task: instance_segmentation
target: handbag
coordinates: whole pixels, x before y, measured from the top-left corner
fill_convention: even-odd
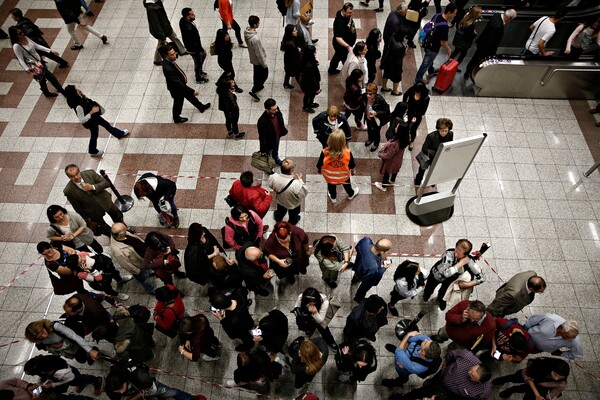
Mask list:
[[[32,73],[34,79],[38,81],[42,79],[45,75],[47,69],[45,64],[41,60],[37,60],[37,58],[23,46],[19,44],[24,51],[28,53],[31,57],[31,59],[27,59],[26,62],[29,68]]]
[[[96,222],[89,218],[85,218],[85,221],[88,228],[93,232],[94,236],[99,236],[102,234],[102,230],[100,224]]]
[[[335,297],[336,296],[331,296],[329,300],[329,306],[326,312],[326,315],[323,321],[323,325],[328,326],[331,321],[337,312],[341,307],[342,306],[340,300]]]
[[[418,22],[420,15],[418,11],[414,10],[407,10],[406,17],[404,18],[408,21],[414,22]]]
[[[416,156],[416,160],[417,160],[419,164],[421,169],[426,169],[428,168],[430,164],[430,160],[428,156],[424,153],[422,151]]]
[[[212,42],[210,45],[209,50],[211,56],[213,55],[217,55],[216,42]]]
[[[268,174],[273,174],[273,170],[277,164],[273,158],[268,154],[257,151],[252,154],[251,162],[251,166],[252,166]]]

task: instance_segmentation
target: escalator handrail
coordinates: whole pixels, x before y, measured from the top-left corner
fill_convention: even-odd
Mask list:
[[[596,67],[597,68],[587,68],[583,65],[582,68],[552,68],[548,75],[540,79],[540,84],[542,87],[549,83],[552,78],[556,72],[579,72],[583,70],[587,72],[600,72],[600,68]]]

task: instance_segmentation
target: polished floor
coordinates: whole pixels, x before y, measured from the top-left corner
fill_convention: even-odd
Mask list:
[[[234,14],[242,27],[250,14],[261,16],[259,34],[268,53],[269,77],[260,99],[275,98],[291,131],[281,144],[280,153],[297,161],[297,171],[305,174],[310,190],[302,208],[301,226],[313,241],[325,233],[335,233],[354,243],[364,236],[391,238],[395,251],[431,268],[440,253],[465,236],[478,246],[483,240],[493,243],[483,266],[488,281],[475,289],[473,297],[489,303],[497,287],[517,272],[532,269],[548,281],[548,290],[517,316],[522,321],[529,315],[551,311],[579,322],[586,356],[574,364],[564,399],[598,399],[600,367],[600,175],[595,171],[588,179],[582,174],[599,159],[600,131],[586,101],[486,98],[433,95],[413,153],[406,152],[396,187],[383,194],[372,185],[381,180],[378,157],[363,145],[367,133],[354,130],[350,146],[357,161],[356,183],[361,193],[351,202],[340,192],[335,206],[327,201],[326,187],[315,168],[320,149],[307,114],[301,111],[302,92],[283,88],[283,55],[278,46],[283,33],[282,20],[272,0],[237,0]],[[217,232],[229,211],[223,199],[234,177],[250,167],[250,154],[259,149],[256,122],[264,107],[249,97],[252,75],[246,48],[233,48],[238,84],[246,91],[238,96],[241,112],[240,122],[249,135],[242,141],[227,140],[223,115],[218,109],[213,83],[220,73],[215,57],[208,57],[205,68],[211,83],[192,86],[200,92],[199,98],[214,105],[203,115],[186,103],[183,114],[191,122],[180,125],[171,124],[171,100],[160,68],[151,64],[156,41],[150,36],[141,0],[108,0],[90,5],[97,16],[89,21],[110,39],[108,45],[78,29],[85,48],[79,51],[69,50],[70,36],[50,0],[5,0],[0,7],[0,21],[5,31],[12,23],[8,11],[18,6],[44,30],[47,41],[71,63],[71,68],[54,70],[61,83],[74,84],[106,108],[108,121],[131,131],[130,137],[119,141],[102,131],[99,145],[107,154],[100,160],[87,156],[88,131],[82,128],[63,98],[49,99],[41,96],[38,86],[18,65],[8,40],[0,40],[0,332],[0,379],[22,375],[22,365],[36,351],[22,338],[27,323],[45,317],[58,319],[64,298],[53,296],[48,277],[35,251],[35,243],[45,239],[47,221],[45,211],[49,204],[67,205],[62,191],[67,181],[62,169],[69,163],[106,171],[122,194],[130,194],[137,175],[148,171],[176,177],[182,228],[197,221]],[[416,193],[412,183],[417,166],[414,156],[439,117],[452,118],[456,139],[488,133],[486,142],[458,190],[453,217],[445,223],[419,228],[406,217],[405,204]],[[214,363],[182,361],[176,350],[177,343],[157,334],[157,357],[153,364],[161,381],[213,399],[292,398],[293,386],[290,374],[272,384],[267,397],[220,386],[233,376],[236,361],[232,343],[212,320],[224,344],[222,358]],[[377,336],[378,370],[358,386],[340,383],[332,358],[308,387],[323,399],[386,398],[392,391],[380,385],[381,379],[395,376],[392,356],[383,349],[386,342],[396,342],[393,328],[397,320],[393,317]],[[316,97],[321,112],[329,104],[341,104],[342,87],[338,77],[326,73],[332,21],[342,2],[315,2],[313,36],[317,38],[323,93]],[[309,272],[275,302],[272,296],[255,300],[254,316],[276,307],[287,313],[299,292],[312,285],[325,292],[314,257]],[[433,333],[443,322],[443,315],[434,304],[417,299],[399,304],[401,316],[414,317],[422,307],[430,311],[420,324],[422,332]],[[205,48],[209,46],[220,23],[210,1],[192,1]],[[388,13],[398,3],[385,1],[383,14],[355,4],[354,15],[360,39],[376,26],[382,28]],[[146,201],[137,201],[124,220],[142,233],[160,228],[153,208]],[[349,273],[343,273],[335,293],[344,305],[331,325],[335,336],[340,339],[345,318],[353,305]],[[190,315],[208,310],[206,289],[186,281],[176,282],[187,294],[185,301]],[[405,57],[403,90],[409,88],[422,56],[417,48]],[[155,304],[134,281],[122,287],[131,297],[127,304]],[[164,1],[176,33],[181,8],[191,5],[187,2]],[[374,291],[387,299],[392,285],[391,270]],[[191,78],[193,61],[184,55],[178,62]],[[174,230],[179,248],[185,248],[185,229]],[[512,372],[520,366],[504,365],[494,367],[494,374]],[[100,363],[91,369],[103,374],[109,365]],[[384,94],[393,107],[399,98]],[[422,380],[413,377],[408,385],[417,386]],[[291,318],[291,341],[297,331]],[[265,222],[273,225],[271,212]],[[452,188],[452,182],[437,188]]]

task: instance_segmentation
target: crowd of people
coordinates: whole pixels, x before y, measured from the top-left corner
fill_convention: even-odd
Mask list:
[[[81,171],[74,163],[64,167],[69,181],[63,192],[74,211],[58,205],[49,205],[47,237],[37,245],[56,295],[65,296],[61,321],[39,320],[29,322],[24,336],[42,352],[24,365],[25,374],[41,378],[37,384],[15,378],[0,382],[0,397],[18,399],[65,398],[71,386],[76,393],[68,398],[89,399],[80,392],[91,385],[97,398],[103,391],[112,399],[148,397],[184,399],[204,399],[157,381],[146,364],[154,358],[156,331],[171,339],[184,361],[218,362],[223,345],[211,327],[219,324],[235,346],[237,367],[227,385],[261,390],[270,382],[292,373],[297,394],[304,392],[332,355],[342,383],[360,383],[381,366],[373,344],[380,329],[399,315],[396,304],[420,297],[427,303],[437,288],[436,302],[447,321],[433,336],[415,330],[406,333],[398,344],[385,344],[385,350],[393,353],[396,376],[374,383],[393,388],[404,386],[413,374],[428,381],[419,389],[390,394],[393,399],[490,399],[493,385],[518,384],[499,392],[502,398],[525,392],[525,398],[557,399],[568,383],[569,361],[584,356],[577,322],[550,313],[530,316],[525,323],[508,318],[533,302],[546,288],[546,282],[533,271],[520,272],[501,286],[489,306],[470,298],[475,285],[490,285],[477,261],[480,255],[468,239],[460,239],[429,271],[413,259],[395,265],[392,290],[387,298],[368,292],[379,284],[393,265],[390,254],[394,244],[389,239],[364,237],[354,245],[333,234],[312,238],[297,224],[308,189],[292,158],[280,157],[279,146],[288,129],[275,99],[267,97],[257,125],[260,152],[272,158],[278,169],[270,172],[267,189],[256,183],[252,171],[245,171],[233,184],[226,199],[231,209],[219,237],[197,222],[190,223],[183,258],[172,237],[159,229],[138,235],[124,221],[123,213],[113,204],[107,180],[92,170]],[[329,201],[337,204],[337,186],[342,185],[349,201],[360,193],[351,180],[357,163],[347,143],[352,139],[351,114],[358,130],[368,131],[365,146],[380,157],[382,180],[374,186],[384,192],[394,186],[407,147],[410,152],[429,104],[428,80],[436,74],[433,64],[442,47],[461,63],[474,42],[478,49],[464,72],[467,78],[482,58],[495,54],[504,26],[516,17],[514,9],[496,15],[479,36],[474,28],[482,8],[464,9],[465,2],[450,3],[443,11],[436,0],[436,13],[431,19],[431,38],[425,38],[423,61],[410,88],[402,94],[403,57],[411,50],[430,1],[401,2],[389,15],[383,30],[372,28],[365,41],[357,40],[353,3],[344,3],[333,21],[333,54],[327,73],[342,75],[344,112],[332,104],[312,119],[314,131],[323,148],[315,168],[325,179]],[[173,101],[173,123],[188,122],[181,114],[184,98],[204,113],[212,104],[198,101],[199,91],[190,87],[186,73],[176,64],[177,57],[189,54],[193,60],[195,82],[201,85],[210,81],[203,67],[207,54],[201,42],[193,8],[182,8],[179,22],[183,43],[173,30],[161,0],[143,0],[151,34],[158,42],[153,64],[161,66]],[[46,87],[48,80],[67,101],[84,127],[91,131],[88,153],[99,158],[104,154],[96,145],[99,125],[119,139],[129,135],[102,118],[105,109],[73,85],[62,86],[46,65],[45,56],[66,69],[69,65],[42,37],[43,32],[17,8],[10,11],[17,25],[8,29],[13,49],[23,69],[37,80],[45,97],[58,97]],[[257,103],[269,74],[268,58],[260,38],[261,18],[250,14],[244,34],[234,18],[230,0],[214,0],[223,24],[210,48],[223,72],[216,82],[220,110],[225,114],[227,137],[238,140],[247,135],[239,131],[237,95],[244,92],[236,83],[229,29],[233,29],[239,46],[247,49],[253,69],[251,96]],[[304,94],[302,111],[312,114],[321,106],[314,100],[321,91],[316,39],[312,38],[310,12],[301,13],[300,0],[284,0],[281,9],[287,23],[280,48],[284,53],[283,88],[294,90],[293,77]],[[179,228],[175,181],[147,172],[132,187],[136,197],[150,199],[163,228]],[[452,120],[441,117],[421,148],[415,186],[419,186],[441,143],[453,140]],[[355,305],[347,315],[342,337],[335,337],[328,326],[341,305],[333,294],[342,273],[351,273]],[[77,25],[108,43],[107,37],[81,21],[83,0],[54,0],[73,40],[72,51],[84,49],[74,32]],[[580,25],[570,38],[564,53],[576,58],[599,44],[597,21]],[[564,13],[561,9],[554,16],[536,21],[526,47],[532,54],[551,55],[544,47]],[[185,310],[184,293],[176,286],[185,279],[208,288],[207,311],[192,316]],[[275,309],[261,316],[251,315],[251,305],[262,297],[277,297],[294,289],[297,298],[292,311]],[[121,284],[134,278],[156,301],[153,311],[131,303]],[[296,284],[298,276],[306,274],[314,254],[326,292]],[[99,362],[105,359],[112,362],[107,376],[85,375],[72,365]],[[526,366],[510,376],[492,377],[500,362],[520,363],[526,359]],[[103,353],[86,338],[112,343],[114,352]],[[262,220],[273,206],[275,223],[271,230]],[[290,337],[289,318],[293,318],[302,336]],[[95,236],[108,236],[110,252],[101,246]],[[391,110],[387,95],[403,97]],[[452,48],[448,41],[449,28],[456,28]],[[376,84],[378,59],[383,85]],[[102,305],[104,301],[116,309],[111,313]],[[552,356],[529,356],[544,351]],[[382,146],[381,130],[387,126]],[[384,10],[382,0],[375,12]],[[114,224],[106,224],[106,213]]]

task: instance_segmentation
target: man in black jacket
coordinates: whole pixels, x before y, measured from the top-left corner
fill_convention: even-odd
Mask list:
[[[470,77],[475,67],[484,59],[495,55],[504,34],[505,26],[517,17],[517,12],[513,9],[508,9],[502,14],[494,14],[484,29],[479,35],[476,40],[477,48],[471,60],[465,69],[464,80]]]
[[[367,298],[362,300],[351,312],[348,316],[343,331],[344,342],[351,346],[357,341],[362,338],[366,338],[371,341],[376,341],[375,335],[381,327],[388,324],[387,317],[387,309],[385,301],[379,295],[372,295]]]
[[[274,99],[268,98],[264,103],[265,112],[262,114],[257,123],[257,127],[259,136],[260,152],[265,153],[273,157],[273,158],[279,166],[282,160],[280,159],[278,151],[281,137],[287,135],[288,131],[285,125],[282,113],[281,112]]]
[[[250,242],[246,242],[241,248],[237,250],[235,254],[238,264],[240,273],[244,280],[246,287],[250,290],[261,296],[268,296],[269,293],[266,286],[273,275],[267,272],[268,264],[261,249],[254,246],[254,243]]]
[[[206,79],[207,74],[201,69],[206,58],[206,52],[202,45],[197,26],[194,21],[196,19],[194,11],[190,8],[182,8],[182,17],[179,22],[179,25],[182,36],[183,42],[187,50],[194,62],[195,79],[198,84],[206,83],[210,80]]]
[[[163,58],[162,64],[163,70],[166,80],[167,87],[173,99],[172,115],[175,123],[184,123],[189,120],[180,116],[183,106],[184,97],[193,105],[202,113],[210,107],[211,103],[203,104],[196,98],[199,92],[187,86],[187,78],[184,72],[176,63],[177,55],[172,45],[170,44],[160,47],[160,53]]]

